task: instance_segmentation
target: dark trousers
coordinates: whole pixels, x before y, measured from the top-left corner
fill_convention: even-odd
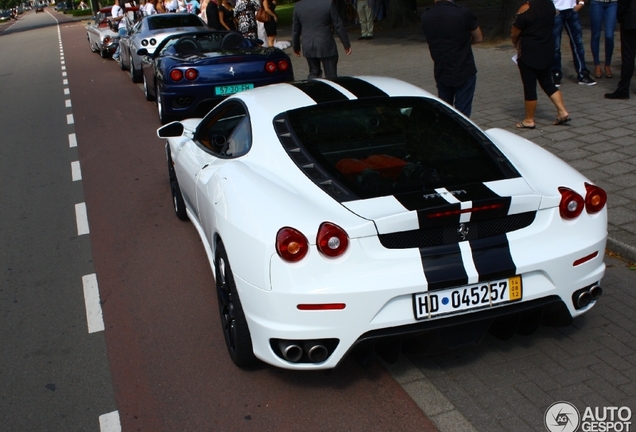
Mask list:
[[[459,111],[467,117],[470,117],[472,110],[472,104],[476,86],[476,74],[474,74],[462,84],[456,87],[448,86],[438,83],[437,82],[438,97],[449,104],[454,106]]]
[[[306,57],[309,69],[308,79],[320,78],[322,75],[321,63],[325,74],[325,78],[329,79],[337,77],[337,68],[338,56],[332,56],[334,57],[318,58],[314,58]]]
[[[537,95],[536,84],[538,82],[542,89],[546,94],[549,97],[559,89],[553,84],[550,67],[543,69],[536,69],[526,64],[520,59],[518,62],[518,66],[523,84],[524,92],[524,101],[537,101]]]
[[[635,70],[636,50],[636,29],[623,30],[622,25],[620,30],[621,50],[621,75],[617,91],[620,93],[629,94],[630,90],[630,82]]]

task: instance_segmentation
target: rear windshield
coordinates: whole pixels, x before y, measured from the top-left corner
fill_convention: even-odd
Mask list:
[[[457,185],[498,180],[511,176],[518,176],[499,152],[483,133],[444,105],[432,99],[420,98],[386,98],[362,100],[316,105],[287,112],[287,116],[296,141],[327,171],[350,190],[362,197],[380,196],[389,194]]]
[[[148,19],[148,25],[150,30],[153,30],[169,28],[198,26],[202,28],[203,24],[202,22],[195,14],[183,15],[162,14],[158,14]]]

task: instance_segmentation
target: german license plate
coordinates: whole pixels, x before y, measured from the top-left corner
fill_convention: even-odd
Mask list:
[[[522,277],[518,275],[513,277],[489,282],[484,282],[472,285],[437,291],[413,294],[413,301],[414,315],[416,320],[428,319],[440,316],[468,310],[485,308],[501,304],[522,300]]]
[[[242,91],[254,88],[254,84],[250,83],[246,84],[242,84],[225,86],[219,86],[215,87],[215,94],[221,96],[228,95],[241,92]]]

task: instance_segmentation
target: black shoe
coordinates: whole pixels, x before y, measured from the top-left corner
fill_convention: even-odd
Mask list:
[[[580,76],[578,80],[578,84],[583,85],[592,86],[597,84],[595,80],[589,76],[589,72],[585,70]]]
[[[553,71],[552,74],[552,78],[553,82],[556,87],[560,87],[562,78],[562,73],[559,71]]]
[[[611,93],[607,93],[605,94],[605,98],[610,99],[616,99],[625,100],[630,99],[630,97],[629,93],[623,92],[616,90],[615,92]]]
[[[361,36],[357,39],[360,40],[365,40],[368,38],[365,36]]]
[[[366,40],[372,40],[373,38],[373,36],[368,36],[367,35]]]

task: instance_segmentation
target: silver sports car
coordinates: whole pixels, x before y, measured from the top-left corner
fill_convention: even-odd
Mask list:
[[[137,53],[138,49],[145,48],[149,54],[152,54],[157,46],[167,37],[175,34],[193,32],[200,30],[207,30],[206,24],[196,15],[189,13],[172,13],[170,14],[157,14],[146,17],[128,29],[128,35],[122,37],[120,41],[121,50],[120,55],[120,65],[122,70],[129,70],[131,78],[133,82],[140,82],[142,77],[142,72],[141,57]]]

